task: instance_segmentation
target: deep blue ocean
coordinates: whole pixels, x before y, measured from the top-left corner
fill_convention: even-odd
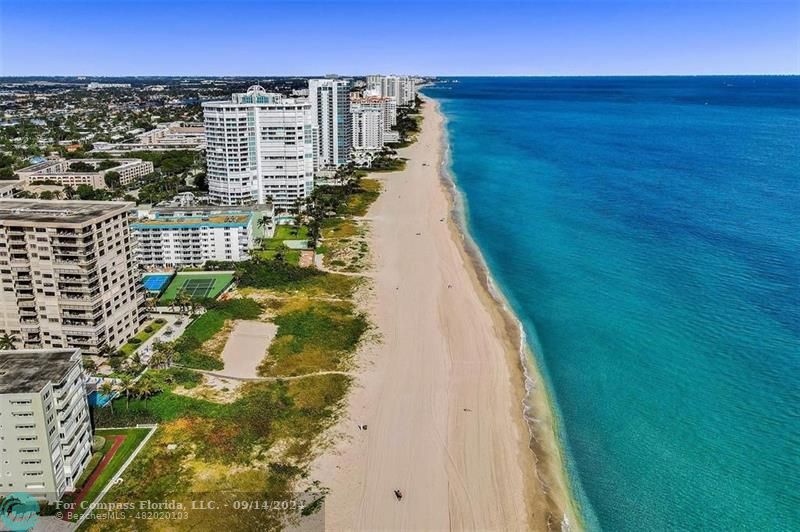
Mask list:
[[[658,78],[471,78],[447,79],[422,91],[440,101],[448,123],[452,172],[466,201],[468,226],[493,275],[523,323],[556,407],[573,490],[587,528],[594,530],[800,530],[800,77],[662,77]]]

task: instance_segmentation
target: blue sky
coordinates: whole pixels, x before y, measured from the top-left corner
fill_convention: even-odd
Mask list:
[[[314,75],[333,73],[357,75],[372,72],[414,73],[436,75],[577,75],[767,73],[800,73],[800,0],[544,0],[512,1],[494,0],[427,1],[335,0],[224,1],[172,0],[0,0],[0,75]]]

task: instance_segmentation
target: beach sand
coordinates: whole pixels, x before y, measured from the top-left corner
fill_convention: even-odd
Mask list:
[[[525,381],[519,348],[518,327],[487,290],[486,278],[454,219],[452,191],[441,172],[444,155],[443,119],[434,101],[425,104],[423,128],[416,143],[399,154],[409,159],[405,171],[382,175],[384,191],[369,212],[374,269],[373,286],[367,305],[381,339],[359,353],[357,376],[342,421],[330,432],[334,443],[313,463],[311,477],[331,489],[325,503],[325,521],[327,530],[533,530],[558,529],[570,506],[544,390],[537,386],[529,401],[538,421],[533,439],[524,418]],[[405,496],[398,502],[392,492],[399,488]],[[365,432],[356,427],[366,423]]]

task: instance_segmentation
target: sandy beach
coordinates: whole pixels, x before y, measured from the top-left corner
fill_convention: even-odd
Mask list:
[[[560,527],[568,500],[544,392],[536,386],[529,403],[537,420],[533,440],[524,419],[525,379],[516,326],[486,289],[486,279],[467,249],[467,245],[454,218],[452,192],[442,174],[444,155],[443,119],[435,102],[425,104],[423,128],[415,144],[399,153],[409,161],[405,170],[381,176],[385,189],[370,211],[374,285],[367,304],[381,341],[364,349],[358,360],[359,368],[343,420],[333,429],[334,444],[315,463],[311,475],[331,490],[324,509],[327,530],[543,530]],[[399,488],[405,496],[399,503],[392,493]],[[366,431],[356,427],[366,423]]]

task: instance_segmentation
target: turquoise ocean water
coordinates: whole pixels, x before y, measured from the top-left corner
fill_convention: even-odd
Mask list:
[[[589,530],[800,530],[800,77],[677,77],[673,78],[473,78],[447,79],[422,91],[442,102],[451,146],[451,169],[467,205],[468,227],[499,284],[524,326],[555,403],[573,491]]]

